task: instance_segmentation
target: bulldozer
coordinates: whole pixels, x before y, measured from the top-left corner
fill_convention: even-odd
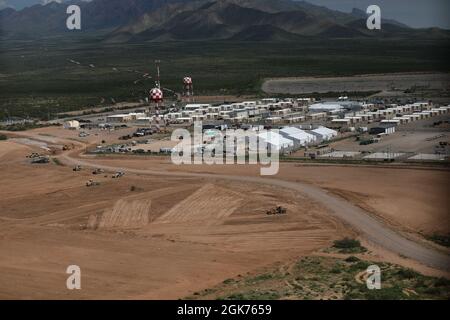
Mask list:
[[[96,169],[91,173],[95,175],[99,174],[104,173],[104,170],[102,169]]]
[[[267,215],[278,215],[287,214],[287,209],[281,206],[277,206],[277,207],[271,209],[267,211],[266,212]]]
[[[67,145],[67,144],[63,146],[62,149],[64,151],[66,151],[74,149],[74,145],[73,144]]]
[[[101,184],[98,182],[96,182],[91,179],[86,182],[86,187],[88,187],[97,186]]]
[[[124,176],[125,173],[121,171],[118,172],[116,172],[113,176],[112,174],[112,178],[119,178],[123,176]]]
[[[36,157],[33,157],[31,161],[32,164],[45,164],[49,163],[49,158],[46,156],[40,156]]]

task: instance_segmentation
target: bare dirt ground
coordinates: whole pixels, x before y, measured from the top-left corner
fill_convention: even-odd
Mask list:
[[[94,176],[101,185],[89,188],[84,186],[86,180],[94,177],[89,171],[73,172],[70,168],[51,163],[46,165],[30,165],[24,156],[35,148],[11,142],[1,142],[1,179],[0,250],[1,256],[0,299],[15,298],[82,298],[178,298],[246,272],[294,256],[304,255],[329,245],[335,238],[353,234],[328,215],[323,207],[294,192],[282,192],[274,188],[219,182],[204,183],[201,179],[185,179],[128,175],[119,179],[102,176]],[[65,289],[66,267],[72,264],[80,265],[83,274],[82,290],[74,292]],[[267,216],[264,212],[276,205],[283,205],[289,208],[289,214],[283,217]]]
[[[440,233],[448,233],[450,226],[450,216],[448,210],[450,204],[448,184],[450,174],[449,170],[423,170],[403,168],[388,168],[316,165],[303,165],[291,163],[282,163],[277,178],[282,178],[283,180],[305,182],[322,187],[374,213],[398,226],[413,232],[422,232],[427,234]],[[259,176],[259,167],[246,165],[221,166],[197,165],[189,165],[175,166],[171,164],[170,159],[149,157],[142,159],[138,159],[131,157],[125,159],[112,157],[108,159],[101,159],[96,162],[108,165],[123,165],[130,168],[160,170],[175,172],[215,173],[248,176]]]
[[[273,186],[189,177],[140,175],[128,173],[121,179],[111,179],[111,173],[94,177],[89,169],[74,173],[69,167],[54,164],[30,165],[24,155],[36,150],[37,146],[8,141],[0,143],[0,194],[0,255],[8,258],[0,260],[0,298],[140,298],[145,299],[182,297],[230,278],[279,261],[310,254],[329,246],[336,239],[357,234],[331,215],[326,207],[301,193]],[[300,181],[318,186],[359,205],[403,232],[449,232],[448,171],[360,167],[310,166],[283,163],[277,178],[292,182]],[[257,166],[175,166],[166,158],[128,156],[95,158],[96,163],[114,166],[172,172],[216,173],[249,176],[260,175]],[[443,273],[369,245],[375,257],[402,264],[428,274],[439,275]],[[74,292],[65,288],[65,270],[69,264],[78,264],[82,269],[83,277],[82,290]],[[264,211],[281,204],[289,209],[287,216],[267,216]],[[60,134],[57,127],[48,132],[42,129],[30,134],[47,139]],[[100,182],[99,186],[88,188],[83,185],[90,177]]]
[[[421,153],[434,154],[435,150],[435,146],[439,145],[439,142],[450,142],[450,133],[443,133],[437,130],[435,131],[425,131],[421,132],[411,131],[399,131],[393,134],[383,137],[380,142],[368,145],[360,145],[359,141],[355,141],[355,138],[343,140],[330,144],[330,147],[336,150],[355,151],[386,152],[386,150],[390,150],[390,152],[408,152]],[[444,136],[438,139],[432,139],[432,138],[443,134]]]
[[[390,74],[368,75],[362,75],[347,77],[315,77],[293,78],[285,78],[269,79],[264,82],[262,86],[262,90],[267,93],[296,94],[313,93],[342,92],[360,92],[384,90],[390,90],[393,86],[397,90],[405,90],[414,86],[423,86],[429,89],[442,90],[448,89],[448,84],[450,81],[450,75],[443,73],[394,73]]]

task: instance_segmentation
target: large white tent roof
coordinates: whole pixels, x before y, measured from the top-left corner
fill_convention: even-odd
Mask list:
[[[313,130],[312,131],[320,135],[325,136],[337,136],[337,131],[324,127],[320,127]]]
[[[282,132],[293,137],[303,137],[311,139],[314,139],[314,135],[310,134],[303,130],[295,127],[286,127],[279,130]]]
[[[274,131],[264,131],[266,132],[259,133],[258,136],[259,138],[264,140],[267,143],[273,145],[278,148],[285,148],[291,146],[293,146],[294,142],[292,140],[285,138],[278,133]]]
[[[312,112],[318,111],[316,112],[331,111],[338,111],[343,109],[344,108],[343,106],[339,104],[325,103],[317,103],[309,106],[309,110]]]

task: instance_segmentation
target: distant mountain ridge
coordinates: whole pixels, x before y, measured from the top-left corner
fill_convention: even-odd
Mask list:
[[[304,1],[278,0],[94,0],[88,3],[75,0],[61,4],[53,2],[47,5],[37,5],[18,11],[9,8],[0,11],[0,36],[4,38],[39,38],[69,34],[65,22],[67,17],[66,10],[68,4],[78,4],[82,11],[82,29],[79,34],[101,34],[106,42],[127,42],[187,40],[286,41],[292,41],[306,37],[340,38],[401,37],[449,37],[449,31],[435,28],[431,29],[414,29],[392,20],[382,20],[382,30],[372,32],[366,28],[366,16],[364,11],[354,9],[352,13],[345,13],[314,5]]]

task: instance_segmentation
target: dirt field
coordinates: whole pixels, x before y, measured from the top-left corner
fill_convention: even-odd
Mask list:
[[[75,173],[68,167],[52,163],[45,165],[31,165],[24,156],[41,148],[35,145],[8,141],[0,143],[0,194],[0,255],[5,258],[0,260],[0,298],[47,298],[69,299],[114,298],[137,299],[179,298],[218,284],[223,281],[278,262],[311,254],[330,246],[333,240],[346,236],[355,237],[356,233],[331,215],[323,205],[298,192],[272,186],[202,178],[129,174],[113,180],[110,172],[95,176],[87,169]],[[300,181],[319,186],[360,206],[397,228],[412,233],[449,233],[448,171],[360,167],[309,166],[282,163],[278,178],[289,181]],[[257,166],[173,166],[167,158],[121,156],[95,158],[98,163],[132,168],[174,172],[219,173],[254,176],[260,174]],[[82,291],[68,291],[65,286],[67,265],[78,264],[82,270]],[[32,135],[52,143],[64,143],[51,139],[60,135],[59,128],[35,130]],[[278,204],[287,207],[288,215],[270,217],[264,213]],[[371,247],[372,254],[387,260],[402,260]],[[89,179],[97,180],[101,185],[88,188],[84,183]],[[431,274],[435,271],[411,264],[415,268]],[[68,140],[73,132],[64,131]]]
[[[201,180],[153,177],[126,176],[117,180],[101,175],[93,178],[101,183],[98,187],[84,187],[85,180],[93,177],[89,171],[73,172],[70,168],[54,164],[42,165],[31,165],[24,158],[33,148],[10,142],[1,142],[1,179],[0,252],[3,258],[0,262],[0,298],[146,298],[177,298],[216,284],[227,278],[294,256],[307,254],[327,245],[344,234],[352,235],[342,225],[328,216],[324,208],[295,193],[249,185],[238,185],[220,182],[205,184]],[[82,290],[75,292],[65,289],[65,269],[72,264],[80,265],[83,273]],[[289,208],[289,215],[281,217],[267,216],[264,211],[281,204]],[[219,210],[214,210],[214,204],[219,205]]]
[[[277,177],[286,180],[310,183],[327,189],[332,192],[349,200],[354,203],[395,224],[413,232],[419,232],[427,234],[440,233],[448,233],[450,229],[450,216],[447,211],[450,205],[448,183],[450,176],[450,172],[446,170],[421,170],[402,168],[388,168],[312,165],[301,165],[289,163],[282,163]],[[132,168],[141,169],[154,169],[176,172],[214,173],[255,176],[259,175],[259,167],[246,165],[226,166],[191,165],[173,166],[168,158],[150,158],[135,160],[130,156],[128,160],[120,159],[102,159],[97,162],[108,165],[121,165]]]
[[[265,81],[262,86],[262,90],[267,93],[274,94],[295,94],[316,93],[339,92],[362,92],[384,90],[390,90],[393,86],[397,90],[405,90],[414,86],[424,86],[430,89],[436,89],[440,90],[447,89],[450,82],[450,75],[443,73],[400,73],[396,74],[366,75],[347,77],[315,77],[270,79]]]
[[[330,147],[336,150],[355,151],[386,152],[386,150],[390,150],[390,152],[408,152],[421,153],[434,154],[436,146],[441,142],[450,142],[450,133],[444,133],[441,131],[433,131],[399,131],[393,134],[387,136],[383,136],[380,142],[368,145],[360,145],[359,142],[354,139],[349,139],[343,140],[330,144]],[[444,136],[438,139],[432,139],[432,138],[443,134]]]

